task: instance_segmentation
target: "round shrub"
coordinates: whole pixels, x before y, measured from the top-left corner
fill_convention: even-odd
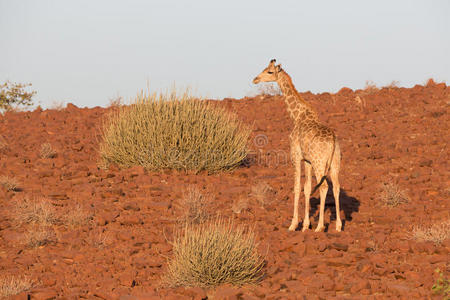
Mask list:
[[[173,244],[173,258],[168,265],[168,272],[164,280],[170,286],[189,286],[212,287],[223,284],[241,285],[255,283],[261,280],[263,273],[264,261],[257,251],[257,244],[254,233],[250,230],[246,231],[243,226],[234,226],[232,222],[220,219],[199,225],[188,224],[181,230],[176,232]]]
[[[247,154],[247,144],[251,129],[237,119],[232,113],[205,101],[193,98],[187,92],[180,96],[173,92],[168,94],[139,95],[134,103],[129,106],[123,106],[111,114],[104,123],[103,140],[100,144],[100,155],[104,164],[114,163],[122,167],[129,167],[139,165],[151,170],[171,169],[200,171],[205,170],[212,172],[233,168],[240,164]]]

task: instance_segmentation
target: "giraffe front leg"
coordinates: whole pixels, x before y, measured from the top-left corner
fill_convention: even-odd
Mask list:
[[[302,229],[302,231],[309,229],[310,223],[309,213],[310,207],[310,199],[311,187],[312,173],[311,175],[312,168],[311,164],[305,161],[305,182],[304,186],[305,206],[305,211]]]
[[[301,160],[297,158],[296,158],[294,164],[295,162],[295,175],[294,196],[294,209],[293,216],[291,224],[289,228],[289,231],[295,231],[298,226],[298,207],[300,192],[300,187],[301,181],[300,183],[301,171]]]

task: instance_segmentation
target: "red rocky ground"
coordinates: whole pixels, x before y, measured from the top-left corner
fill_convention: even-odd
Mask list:
[[[343,233],[334,231],[334,200],[329,192],[326,208],[326,224],[330,224],[328,233],[288,232],[293,206],[293,168],[284,155],[290,152],[288,138],[292,125],[281,97],[260,96],[238,100],[226,99],[216,104],[236,112],[244,121],[253,125],[250,161],[248,165],[228,173],[188,175],[182,172],[150,173],[139,167],[125,170],[114,168],[105,171],[98,168],[98,144],[102,119],[110,109],[97,108],[81,109],[69,104],[66,109],[11,113],[0,116],[0,133],[7,143],[0,155],[0,175],[15,177],[21,190],[10,192],[0,186],[0,275],[20,275],[33,279],[34,287],[13,299],[54,299],[200,299],[206,297],[213,299],[425,299],[432,297],[431,288],[437,277],[433,270],[440,267],[448,278],[450,241],[437,245],[431,242],[419,242],[411,238],[412,226],[439,223],[450,219],[448,148],[450,137],[449,123],[450,87],[430,81],[426,86],[354,91],[344,88],[337,94],[302,94],[317,110],[323,122],[335,129],[340,141],[343,159],[340,177],[341,185],[341,214],[345,221]],[[255,225],[262,253],[267,253],[267,275],[260,285],[235,288],[224,286],[215,291],[196,288],[169,289],[160,286],[160,277],[165,273],[166,257],[171,255],[170,235],[182,211],[177,204],[187,185],[194,185],[212,194],[214,199],[209,208],[211,212],[233,217],[239,223]],[[26,198],[47,198],[62,219],[79,204],[93,216],[89,224],[72,228],[60,221],[50,227],[53,242],[35,249],[24,245],[29,224],[16,224],[16,205]],[[383,182],[392,182],[409,192],[410,202],[394,208],[384,207],[379,201],[380,187]],[[252,187],[265,181],[273,190],[263,207],[251,195]],[[57,152],[57,157],[44,159],[39,156],[41,144],[49,142]],[[233,202],[248,201],[248,208],[237,214],[232,211]],[[311,201],[317,218],[317,193]],[[304,204],[302,194],[300,212],[302,217]]]

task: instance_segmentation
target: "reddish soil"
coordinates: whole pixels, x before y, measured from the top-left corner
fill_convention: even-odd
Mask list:
[[[288,137],[292,125],[281,97],[261,96],[239,100],[225,99],[217,104],[236,112],[245,122],[253,124],[252,151],[248,164],[231,172],[212,175],[177,172],[147,172],[141,168],[100,170],[97,166],[101,124],[104,116],[111,108],[80,109],[70,103],[66,109],[11,113],[0,116],[0,133],[8,144],[0,156],[0,174],[16,178],[21,189],[13,192],[0,187],[0,275],[22,275],[31,278],[36,285],[12,299],[26,299],[28,294],[33,299],[201,299],[208,295],[209,299],[421,299],[432,298],[431,288],[437,277],[434,269],[441,268],[448,278],[450,243],[449,239],[439,245],[429,242],[420,242],[411,238],[412,226],[439,223],[450,219],[449,125],[450,87],[430,81],[426,86],[353,91],[344,87],[338,94],[302,94],[317,110],[323,122],[336,130],[342,150],[341,187],[341,215],[345,221],[342,233],[334,231],[334,200],[330,191],[327,198],[325,224],[329,224],[327,232],[288,232],[293,210],[293,168],[286,155],[290,152]],[[177,204],[186,185],[194,185],[212,194],[214,199],[209,208],[211,212],[234,218],[236,222],[255,226],[261,252],[267,256],[266,276],[259,285],[236,288],[226,286],[211,290],[160,287],[160,279],[167,265],[166,258],[171,256],[170,234],[183,212]],[[61,222],[52,226],[53,242],[36,248],[27,247],[23,242],[30,224],[17,225],[15,207],[25,198],[48,198],[60,216],[67,215],[78,203],[94,217],[89,224],[72,228]],[[381,184],[391,181],[408,192],[411,202],[392,208],[383,206],[379,199]],[[264,181],[272,187],[273,192],[262,207],[251,195],[252,186]],[[57,152],[56,158],[39,158],[41,144],[49,142]],[[232,204],[240,199],[248,202],[248,208],[239,214],[232,212]],[[318,192],[312,198],[313,228],[317,223]],[[302,193],[299,214],[303,216],[304,202]]]

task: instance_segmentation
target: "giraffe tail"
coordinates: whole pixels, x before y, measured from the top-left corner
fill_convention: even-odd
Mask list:
[[[326,179],[328,173],[331,167],[331,164],[335,153],[336,143],[336,137],[334,133],[333,134],[333,150],[329,160],[328,160],[323,174],[324,174],[320,180],[313,189],[311,193],[312,196],[318,189]]]

